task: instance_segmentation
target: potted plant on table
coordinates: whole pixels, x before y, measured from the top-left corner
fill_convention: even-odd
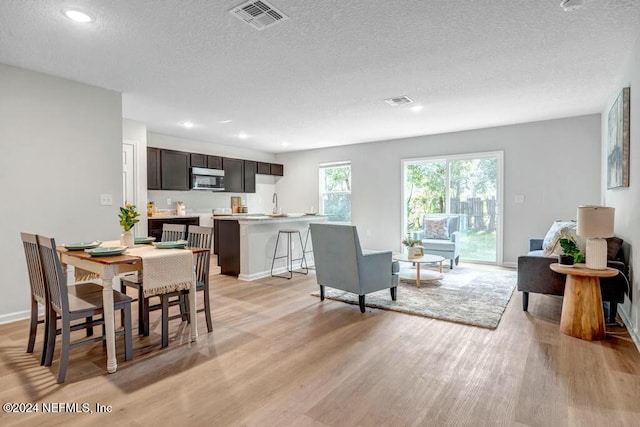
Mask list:
[[[565,237],[558,239],[564,254],[558,256],[558,263],[567,266],[572,266],[576,263],[583,263],[585,260],[585,254],[580,251],[574,238],[570,237]]]
[[[120,241],[121,245],[125,246],[130,247],[134,246],[134,238],[133,233],[131,230],[135,224],[139,222],[138,218],[140,214],[136,211],[136,206],[126,202],[124,207],[120,207],[120,212],[118,216],[120,221],[120,224],[123,228],[123,233],[121,234]]]
[[[409,237],[405,238],[402,242],[407,249],[408,258],[417,258],[423,256],[423,246],[421,245],[422,241],[413,239]]]

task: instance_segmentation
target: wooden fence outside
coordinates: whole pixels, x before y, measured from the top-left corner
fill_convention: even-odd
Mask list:
[[[496,226],[496,202],[495,198],[482,199],[478,197],[466,199],[464,202],[457,198],[450,199],[450,212],[453,214],[459,214],[462,222],[460,228],[475,231],[494,231]]]

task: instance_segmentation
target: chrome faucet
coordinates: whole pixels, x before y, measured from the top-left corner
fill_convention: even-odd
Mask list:
[[[279,213],[278,204],[278,200],[277,193],[274,192],[273,194],[272,201],[275,205],[273,209],[273,213],[275,214]]]

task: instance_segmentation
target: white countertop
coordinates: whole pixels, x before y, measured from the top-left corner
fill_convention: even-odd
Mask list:
[[[309,221],[327,219],[327,215],[314,215],[296,214],[292,214],[293,216],[284,215],[282,216],[274,216],[251,214],[243,214],[245,215],[231,216],[214,216],[214,219],[221,220],[232,220],[245,222],[282,222],[305,221]]]
[[[150,217],[147,218],[150,219],[155,220],[158,219],[165,219],[186,218],[198,218],[201,216],[198,214],[188,214],[184,215],[161,215]]]

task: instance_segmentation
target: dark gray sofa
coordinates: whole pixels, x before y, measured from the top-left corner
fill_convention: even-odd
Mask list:
[[[542,245],[544,239],[530,239],[529,246],[529,251],[527,255],[518,257],[518,268],[517,289],[522,292],[523,310],[528,311],[529,292],[551,295],[563,296],[566,276],[551,270],[549,265],[557,261],[557,257],[551,257],[543,256]],[[619,270],[623,273],[611,278],[601,278],[600,282],[603,302],[608,303],[608,322],[614,323],[617,312],[617,304],[624,302],[624,295],[629,293],[629,259],[631,248],[629,244],[623,242],[616,254],[608,259],[608,266]]]

